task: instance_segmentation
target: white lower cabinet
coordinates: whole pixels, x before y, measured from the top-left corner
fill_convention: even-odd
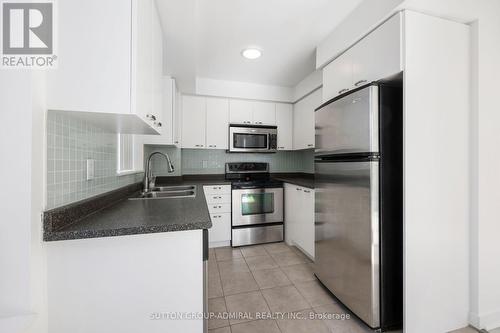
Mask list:
[[[314,235],[314,190],[307,188],[287,183],[284,184],[285,194],[285,242],[290,245],[296,246],[313,259],[314,257],[314,244],[315,240]]]
[[[231,185],[205,185],[203,188],[212,224],[212,228],[209,229],[209,247],[217,247],[230,245],[231,237]]]

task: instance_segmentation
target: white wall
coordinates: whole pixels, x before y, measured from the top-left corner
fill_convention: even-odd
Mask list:
[[[470,127],[471,133],[471,158],[470,162],[471,172],[471,184],[470,249],[470,323],[479,328],[493,329],[500,326],[500,248],[498,240],[500,229],[498,214],[498,199],[500,195],[500,155],[496,153],[500,144],[499,136],[500,130],[500,114],[498,110],[498,86],[497,79],[500,75],[500,45],[499,41],[500,31],[500,2],[496,0],[407,0],[402,4],[402,8],[412,8],[420,11],[454,19],[464,22],[474,22],[471,43],[473,47],[472,60],[472,102]]]
[[[31,275],[30,273],[31,307],[32,311],[36,314],[35,318],[27,328],[25,333],[40,333],[47,332],[48,326],[47,291],[46,250],[43,240],[43,231],[41,217],[41,213],[45,208],[46,141],[45,135],[46,123],[45,72],[37,72],[33,74],[32,85],[32,126],[31,130],[32,138],[32,147],[31,156],[32,160],[31,171]]]
[[[289,87],[273,86],[252,83],[211,79],[196,77],[196,94],[201,95],[248,99],[263,100],[279,102],[293,102],[293,88]]]
[[[42,73],[19,70],[3,70],[0,77],[0,90],[2,94],[0,101],[0,122],[3,126],[0,136],[0,154],[2,158],[0,165],[0,172],[3,176],[2,184],[5,190],[0,193],[0,201],[2,216],[0,224],[0,333],[18,332],[25,329],[34,332],[46,332],[46,321],[44,261],[45,254],[42,245],[40,215],[43,204],[43,174],[44,169],[43,156],[44,77]]]
[[[468,245],[469,237],[469,148],[469,26],[414,12],[404,12],[405,27],[404,118],[404,263],[405,267],[404,294],[405,303],[404,318],[405,333],[443,333],[467,326],[469,303]]]

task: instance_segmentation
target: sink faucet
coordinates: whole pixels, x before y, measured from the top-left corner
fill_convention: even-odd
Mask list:
[[[168,154],[165,154],[157,151],[150,154],[147,160],[145,173],[143,185],[144,187],[143,192],[149,192],[152,179],[151,160],[153,156],[157,155],[157,154],[162,156],[167,160],[167,164],[168,172],[170,173],[174,172],[174,167],[172,163]]]

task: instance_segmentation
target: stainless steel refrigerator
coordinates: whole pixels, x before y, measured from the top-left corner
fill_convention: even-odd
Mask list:
[[[401,327],[403,314],[402,280],[403,270],[403,159],[402,88],[399,81],[387,83],[373,83],[337,97],[325,103],[315,111],[316,141],[315,160],[315,275],[333,295],[371,328],[385,330]]]

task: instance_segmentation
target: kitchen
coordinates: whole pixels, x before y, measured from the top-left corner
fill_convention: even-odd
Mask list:
[[[495,242],[498,226],[489,219],[493,185],[482,181],[485,163],[496,163],[495,157],[483,155],[489,141],[480,136],[496,124],[494,116],[482,110],[494,101],[484,64],[494,64],[488,57],[500,53],[496,40],[500,7],[493,1],[379,1],[265,1],[68,0],[49,1],[55,38],[53,43],[30,22],[31,41],[50,45],[56,67],[33,70],[1,68],[3,123],[23,126],[5,126],[2,137],[3,174],[9,175],[2,198],[1,251],[0,308],[0,332],[261,332],[495,332],[500,325]],[[24,7],[8,2],[1,6],[10,23]],[[30,9],[46,17],[43,6]]]

